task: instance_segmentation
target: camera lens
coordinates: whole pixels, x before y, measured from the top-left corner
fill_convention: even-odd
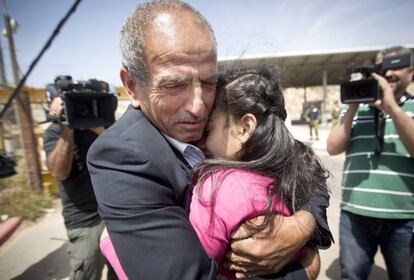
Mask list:
[[[86,117],[90,116],[91,112],[90,108],[90,104],[84,103],[78,103],[80,104],[76,104],[75,109],[75,113],[78,118]]]
[[[367,98],[371,96],[371,88],[366,86],[361,86],[357,92],[357,97],[360,98]]]

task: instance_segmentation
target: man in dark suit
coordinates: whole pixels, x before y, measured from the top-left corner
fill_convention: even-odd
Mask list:
[[[121,46],[123,61],[120,77],[132,104],[122,117],[96,140],[88,154],[88,164],[101,216],[104,220],[120,262],[129,279],[216,279],[216,265],[205,253],[188,219],[188,204],[191,191],[188,185],[187,171],[205,156],[193,143],[201,139],[215,98],[215,89],[218,76],[216,44],[213,31],[207,21],[196,11],[186,4],[179,1],[156,1],[140,5],[125,22],[121,34]],[[315,226],[324,233],[322,245],[330,244],[330,233],[326,222],[325,209],[328,205],[328,196],[323,194],[316,198],[307,211],[298,211],[293,218],[282,218],[284,223],[265,241],[261,240],[254,244],[257,254],[252,254],[249,249],[252,238],[246,238],[246,244],[241,239],[228,255],[230,268],[249,273],[252,266],[257,274],[275,272],[288,262],[295,251],[306,243],[313,233]],[[297,277],[307,277],[303,269],[298,269]],[[300,229],[295,218],[300,220],[307,230]],[[301,264],[306,268],[306,260]]]

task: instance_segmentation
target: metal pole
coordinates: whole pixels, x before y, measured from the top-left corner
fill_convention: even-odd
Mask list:
[[[326,112],[326,106],[327,90],[327,71],[325,70],[323,70],[322,83],[323,89],[323,93],[322,110],[322,114]]]
[[[1,39],[0,42],[0,87],[5,86],[7,85],[7,81],[6,76],[4,64],[3,54],[3,50],[1,44]],[[5,149],[4,138],[4,134],[3,123],[0,119],[0,150],[4,151]]]
[[[304,92],[304,101],[302,105],[301,121],[305,122],[305,113],[308,105],[307,102],[308,104],[307,97],[307,87],[305,86],[303,86]]]
[[[28,182],[31,189],[35,192],[41,192],[42,188],[42,182],[41,178],[39,158],[37,150],[37,142],[34,133],[33,121],[31,112],[30,103],[26,93],[20,92],[16,98],[17,104],[17,110],[20,126],[26,164],[26,170],[28,174]],[[19,84],[19,80],[17,60],[14,44],[12,28],[10,22],[10,18],[7,12],[6,1],[3,0],[3,14],[8,42],[13,74],[15,85]]]
[[[3,52],[1,44],[1,41],[0,43],[0,86],[4,86],[7,85],[6,73],[5,72],[3,56]]]
[[[326,114],[325,114],[327,110],[326,109],[327,89],[327,70],[323,70],[322,85],[323,83],[323,96],[322,105],[321,120],[323,125],[326,125],[327,123],[327,119]]]
[[[302,87],[304,88],[304,103],[307,104],[307,93],[306,86]]]

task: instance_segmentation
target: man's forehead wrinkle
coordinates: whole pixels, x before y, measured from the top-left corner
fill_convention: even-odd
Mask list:
[[[218,77],[218,75],[217,74],[213,74],[203,77],[199,77],[199,75],[194,75],[194,71],[183,73],[180,72],[172,73],[165,69],[165,71],[163,71],[156,77],[154,77],[154,82],[158,83],[161,82],[166,82],[170,81],[181,82],[197,79],[198,82],[216,82]]]
[[[164,64],[166,66],[174,66],[178,61],[180,64],[187,59],[190,64],[194,64],[198,63],[193,60],[194,57],[198,60],[203,58],[203,56],[210,56],[211,52],[211,50],[204,50],[194,49],[192,52],[189,50],[182,54],[176,53],[178,52],[173,53],[169,50],[167,50],[161,53],[152,56],[149,61],[151,63],[156,62],[157,64],[160,63]]]

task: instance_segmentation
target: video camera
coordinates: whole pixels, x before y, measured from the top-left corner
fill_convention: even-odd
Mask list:
[[[16,166],[16,162],[14,158],[8,155],[7,154],[6,152],[2,151],[0,151],[0,179],[8,177],[16,174],[15,167]]]
[[[380,96],[380,89],[377,80],[369,77],[373,72],[384,76],[388,70],[396,70],[404,68],[411,67],[412,61],[411,52],[403,54],[385,57],[382,64],[369,65],[365,66],[360,66],[352,65],[346,69],[347,74],[360,73],[363,75],[363,79],[355,81],[340,83],[341,101],[343,103],[371,103],[377,100]]]
[[[108,127],[115,122],[115,112],[117,105],[117,93],[110,90],[108,83],[94,79],[90,79],[86,81],[80,81],[74,82],[71,76],[57,76],[53,84],[46,85],[46,99],[49,106],[53,99],[60,96],[64,102],[64,112],[61,118],[57,118],[49,115],[49,108],[46,109],[47,121],[60,121],[74,129],[86,129],[96,127]]]

